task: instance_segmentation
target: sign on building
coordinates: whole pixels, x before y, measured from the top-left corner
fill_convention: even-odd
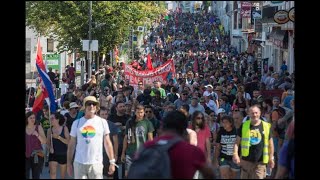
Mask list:
[[[250,18],[251,16],[251,2],[241,2],[241,11],[240,13],[242,18]]]
[[[270,6],[274,7],[275,6],[281,6],[285,4],[285,1],[270,1]]]
[[[83,51],[98,51],[98,40],[91,40],[91,43],[90,50],[89,49],[89,40],[82,40],[83,45],[83,49],[82,49]]]
[[[60,59],[60,54],[43,54],[43,61],[44,59],[46,66],[47,64],[47,68],[51,67],[53,72],[56,70],[59,70],[60,72],[60,61],[61,57]]]
[[[81,72],[81,61],[79,60],[77,61],[76,62],[76,74],[80,74]]]

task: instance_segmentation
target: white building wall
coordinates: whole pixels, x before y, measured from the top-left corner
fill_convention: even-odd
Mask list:
[[[38,34],[33,30],[26,27],[26,38],[30,38],[31,40],[30,51],[31,49],[30,62],[31,63],[26,63],[26,73],[27,77],[31,77],[31,73],[33,72],[37,72],[36,65],[36,60],[37,42]],[[42,49],[42,54],[55,54],[53,53],[57,52],[57,48],[58,42],[54,42],[54,52],[47,52],[47,39],[49,38],[41,36],[40,38],[40,42]],[[60,57],[61,67],[59,71],[61,76],[62,74],[63,73],[60,73],[65,71],[66,62],[68,57],[64,52],[60,54]],[[28,46],[30,45],[25,45]]]
[[[233,5],[231,1],[217,1],[215,5],[213,6],[215,7],[214,12],[216,13],[220,20],[222,25],[224,26],[225,32],[227,32],[232,29],[232,22],[233,24],[232,17],[233,17],[232,14]],[[226,11],[226,7],[228,3],[229,7],[229,17]]]
[[[289,35],[288,51],[289,53],[289,59],[287,63],[289,73],[293,73],[293,72],[295,68],[295,62],[294,53],[293,42],[294,44],[293,40],[294,42],[293,36],[291,36]]]

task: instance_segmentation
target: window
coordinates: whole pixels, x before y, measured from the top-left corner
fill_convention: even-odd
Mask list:
[[[54,40],[53,39],[49,39],[48,37],[47,42],[47,52],[53,52],[54,50]]]
[[[239,20],[238,25],[239,29],[242,29],[242,17],[243,16],[239,15]]]
[[[31,61],[31,51],[29,50],[30,51],[26,51],[26,63],[30,63]]]
[[[26,38],[26,59],[25,59],[27,63],[30,63],[31,59],[31,38]]]

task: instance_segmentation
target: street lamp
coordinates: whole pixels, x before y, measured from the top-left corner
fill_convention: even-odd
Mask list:
[[[88,56],[87,54],[88,60],[88,78],[90,78],[92,73],[92,69],[91,65],[92,57],[91,47],[92,37],[91,30],[92,32],[92,1],[89,1],[89,5],[90,3],[89,8],[89,43]]]

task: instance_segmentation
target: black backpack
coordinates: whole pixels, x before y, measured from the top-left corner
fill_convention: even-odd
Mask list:
[[[290,117],[285,121],[283,122],[285,123],[278,124],[280,123],[276,123],[275,129],[279,134],[283,134],[284,133],[287,126],[291,121],[292,120],[292,116]],[[285,108],[279,106],[278,108],[273,111],[277,111],[279,116],[279,118],[283,118],[286,114],[287,113]]]
[[[178,142],[182,141],[182,138],[177,137],[169,140],[159,140],[156,144],[146,148],[143,146],[141,147],[134,158],[129,170],[128,175],[128,179],[170,179],[172,178],[170,156],[169,158],[168,150]]]

